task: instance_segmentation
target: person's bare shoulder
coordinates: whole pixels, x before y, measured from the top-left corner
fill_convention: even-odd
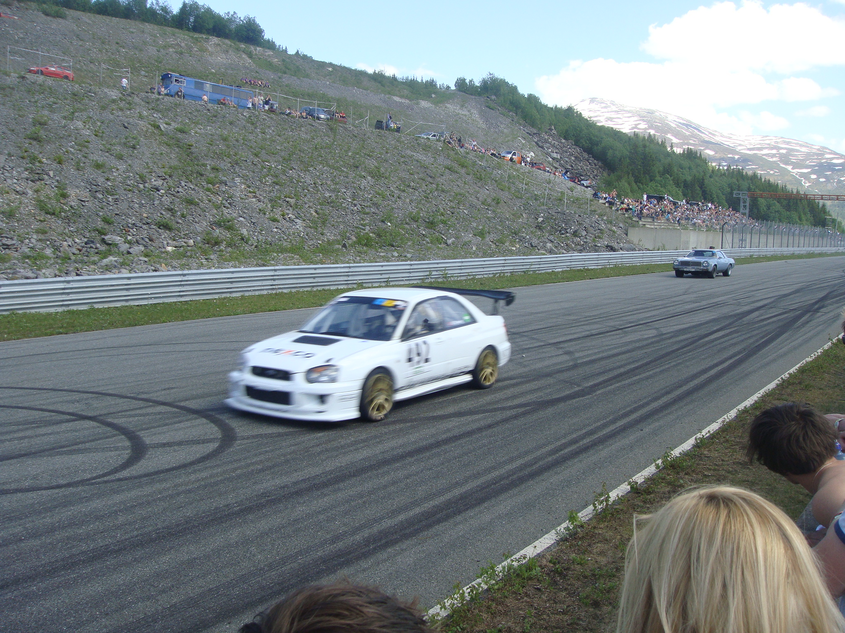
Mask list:
[[[845,460],[830,460],[817,472],[818,488],[812,499],[812,509],[814,517],[823,526],[828,527],[835,517],[841,510],[845,504]]]

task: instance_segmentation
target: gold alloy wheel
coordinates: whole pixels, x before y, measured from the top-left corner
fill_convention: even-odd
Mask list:
[[[383,420],[392,408],[393,402],[393,384],[390,376],[382,372],[375,372],[366,379],[363,395],[362,404],[362,414],[364,418],[370,421],[379,421]]]
[[[498,361],[496,353],[492,348],[486,348],[479,357],[473,377],[477,386],[481,388],[488,388],[494,384],[498,376]]]

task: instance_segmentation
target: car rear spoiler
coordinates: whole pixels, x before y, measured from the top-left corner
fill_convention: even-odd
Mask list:
[[[499,312],[499,302],[504,301],[506,306],[510,306],[515,300],[515,293],[510,291],[488,290],[481,290],[457,288],[453,288],[434,286],[416,286],[422,288],[436,290],[440,290],[457,294],[471,296],[478,296],[488,298],[493,300],[493,309],[492,313],[496,316]]]

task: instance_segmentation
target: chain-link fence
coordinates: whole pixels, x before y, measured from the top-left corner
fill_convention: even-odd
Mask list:
[[[18,72],[22,73],[28,71],[32,68],[37,69],[42,69],[50,66],[65,69],[70,73],[69,77],[73,77],[73,59],[67,57],[56,55],[39,50],[33,50],[11,46],[7,46],[7,62],[6,67],[8,73]]]
[[[752,224],[738,223],[726,223],[721,226],[723,248],[799,248],[840,247],[845,246],[845,235],[828,228],[796,225],[770,222],[757,222]]]

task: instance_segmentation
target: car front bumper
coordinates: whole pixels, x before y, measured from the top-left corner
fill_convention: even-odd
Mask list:
[[[675,264],[673,266],[674,270],[682,271],[687,273],[704,272],[709,272],[715,268],[711,266],[707,266],[684,264]]]
[[[243,411],[294,420],[325,422],[334,422],[360,418],[360,385],[348,383],[327,383],[301,384],[293,382],[261,379],[237,370],[229,373],[229,397],[224,401],[228,406]]]

